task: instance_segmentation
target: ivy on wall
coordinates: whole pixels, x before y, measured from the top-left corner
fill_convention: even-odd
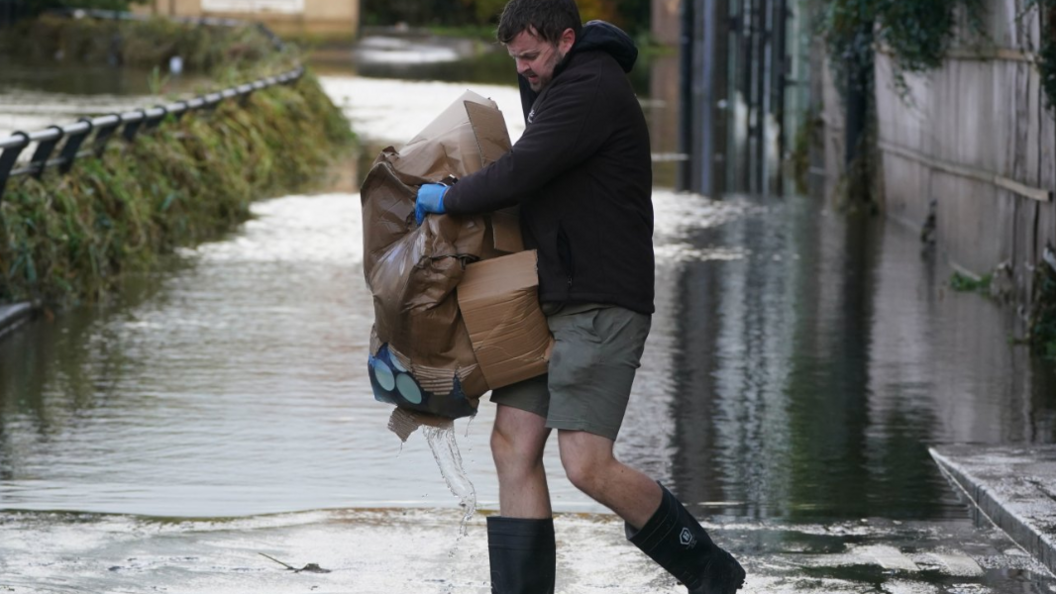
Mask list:
[[[819,24],[831,56],[859,62],[861,67],[872,67],[872,46],[877,43],[892,53],[897,84],[904,87],[903,73],[923,72],[941,65],[951,45],[957,38],[960,15],[965,15],[971,31],[981,34],[983,30],[982,17],[985,0],[820,0],[822,7]],[[1056,0],[1031,0],[1037,2],[1056,3]]]
[[[986,9],[985,0],[812,0],[820,12],[818,22],[831,57],[843,59],[833,61],[839,71],[857,61],[862,68],[872,68],[872,49],[863,45],[878,44],[891,52],[894,62],[896,84],[905,87],[904,73],[921,73],[939,67],[957,36],[961,19],[966,19],[970,34],[985,39],[982,15]],[[1038,66],[1049,109],[1056,109],[1056,0],[1027,0],[1026,8],[1039,10],[1041,22],[1041,46],[1038,50]]]
[[[1039,50],[1039,69],[1041,76],[1041,83],[1050,109],[1056,110],[1056,0],[1031,0],[1031,4],[1036,5],[1041,12],[1041,46]]]

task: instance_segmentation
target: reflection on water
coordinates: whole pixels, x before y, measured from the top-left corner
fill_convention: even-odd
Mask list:
[[[692,260],[657,266],[670,281],[667,306],[680,323],[672,326],[674,350],[671,405],[672,477],[681,494],[739,516],[791,518],[826,517],[932,518],[963,515],[963,509],[925,451],[932,444],[952,442],[1056,442],[1056,398],[1051,390],[1052,371],[1030,358],[1025,348],[1007,343],[1014,314],[973,294],[950,293],[943,284],[950,272],[922,251],[914,234],[880,220],[855,220],[823,211],[808,199],[763,200],[751,214],[718,226],[688,233],[694,244],[748,250],[746,259],[721,262]]]
[[[79,96],[106,95],[147,95],[157,91],[161,93],[185,93],[207,88],[211,85],[211,80],[201,75],[187,74],[171,76],[164,72],[155,73],[152,69],[47,60],[35,61],[0,54],[0,90],[7,92],[14,90],[25,90]]]
[[[1008,313],[979,297],[945,291],[943,270],[921,254],[915,237],[877,221],[854,222],[820,211],[810,200],[731,200],[724,203],[657,190],[658,312],[618,449],[620,456],[671,484],[686,500],[730,516],[761,518],[962,518],[965,512],[926,455],[929,444],[956,441],[1056,441],[1056,408],[1045,372],[1033,367],[1023,348],[1007,345]],[[373,402],[363,370],[373,309],[360,272],[361,250],[357,195],[287,197],[255,205],[258,218],[230,238],[187,252],[169,269],[132,285],[123,302],[100,310],[84,309],[32,324],[0,343],[0,494],[5,508],[84,510],[182,516],[237,515],[334,507],[393,505],[456,506],[424,442],[414,436],[403,449],[386,428],[389,407]],[[493,407],[486,402],[461,443],[467,472],[488,508],[498,497],[487,444]],[[561,477],[554,447],[546,457],[558,510],[597,509]]]

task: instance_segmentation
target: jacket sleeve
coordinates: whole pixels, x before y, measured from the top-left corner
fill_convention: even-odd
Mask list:
[[[507,154],[478,172],[463,178],[445,194],[444,211],[455,214],[469,214],[492,211],[519,204],[562,173],[580,164],[597,152],[609,135],[608,125],[598,123],[608,120],[602,112],[599,74],[566,72],[563,80],[555,81],[522,136]]]

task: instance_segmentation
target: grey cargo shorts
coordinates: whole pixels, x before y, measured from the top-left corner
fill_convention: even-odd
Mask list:
[[[491,397],[493,402],[527,411],[546,418],[546,426],[553,429],[586,431],[615,441],[624,417],[635,373],[640,364],[646,338],[650,330],[651,316],[616,306],[593,304],[567,306],[546,318],[555,341],[547,374],[494,390]]]

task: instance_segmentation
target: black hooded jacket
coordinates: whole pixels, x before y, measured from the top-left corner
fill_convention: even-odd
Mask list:
[[[646,314],[654,311],[654,258],[652,242],[651,163],[649,137],[644,115],[625,74],[635,63],[638,51],[626,33],[608,23],[593,21],[585,25],[569,53],[556,68],[552,82],[539,93],[533,92],[523,77],[519,77],[527,130],[506,155],[478,172],[462,179],[445,194],[444,209],[451,214],[488,212],[519,204],[525,248],[539,250],[540,301],[572,303],[609,303]]]

